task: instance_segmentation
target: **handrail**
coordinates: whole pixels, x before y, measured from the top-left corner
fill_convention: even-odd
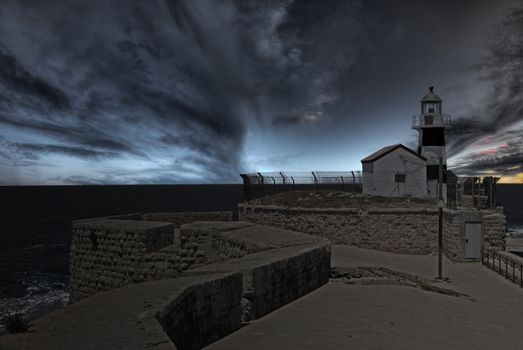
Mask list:
[[[503,276],[507,279],[519,285],[523,288],[523,262],[509,257],[495,250],[487,248],[483,248],[481,251],[481,260],[482,264]]]
[[[451,119],[450,115],[446,114],[435,114],[431,115],[423,114],[412,115],[412,128],[429,127],[438,127],[443,126],[443,127],[451,125]]]

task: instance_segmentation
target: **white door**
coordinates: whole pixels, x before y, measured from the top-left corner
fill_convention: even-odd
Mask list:
[[[481,242],[481,223],[477,222],[478,223],[472,222],[466,222],[465,225],[465,258],[480,258]]]

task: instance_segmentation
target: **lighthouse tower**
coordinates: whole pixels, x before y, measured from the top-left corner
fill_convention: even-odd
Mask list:
[[[450,116],[442,114],[442,99],[434,93],[432,85],[429,89],[429,93],[424,96],[421,101],[421,114],[413,116],[412,125],[412,129],[418,130],[419,134],[418,153],[423,157],[427,159],[427,167],[426,171],[428,196],[438,196],[438,187],[439,167],[440,161],[443,169],[443,184],[447,183],[445,173],[447,167],[445,145],[445,128],[450,127]],[[443,189],[443,197],[446,198],[446,187],[444,184]]]

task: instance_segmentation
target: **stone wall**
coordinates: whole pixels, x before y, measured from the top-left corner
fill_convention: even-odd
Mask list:
[[[160,345],[167,349],[199,349],[240,328],[241,323],[261,317],[327,283],[330,276],[330,243],[325,239],[283,229],[243,222],[198,222],[181,226],[182,249],[159,248],[172,237],[173,223],[140,221],[134,218],[127,221],[108,218],[74,222],[73,264],[71,294],[74,302],[96,292],[115,288],[128,283],[155,280],[97,294],[71,306],[68,313],[74,319],[74,310],[96,309],[109,303],[103,299],[106,294],[111,306],[111,317],[136,338],[140,338],[145,348]],[[181,252],[194,259],[201,255],[204,262],[219,261],[212,264],[192,264],[180,270],[176,267],[182,260]],[[115,347],[115,339],[105,340],[96,338],[97,348]],[[56,331],[62,337],[77,337],[73,331]],[[112,274],[123,276],[112,283],[104,282]],[[103,323],[114,324],[106,320],[91,327],[103,328]],[[93,234],[97,237],[95,251],[91,245]],[[113,307],[114,300],[121,300],[122,307]],[[165,333],[173,343],[166,342]],[[136,314],[128,314],[134,307]],[[121,338],[122,345],[129,341]],[[134,305],[124,307],[125,303]]]
[[[503,208],[498,206],[497,210],[482,210],[483,234],[483,248],[492,248],[498,250],[506,250],[506,218],[503,212]]]
[[[70,304],[95,293],[119,287],[132,283],[180,276],[184,270],[217,261],[214,257],[209,259],[202,249],[193,249],[189,243],[184,248],[173,242],[180,237],[178,226],[184,223],[206,218],[219,219],[230,221],[232,217],[232,213],[222,212],[206,212],[202,213],[162,213],[141,215],[137,214],[74,221],[72,227],[72,240],[70,252]],[[164,219],[167,221],[151,221],[154,219]],[[228,257],[232,255],[225,252],[224,256]]]
[[[70,302],[74,302],[82,298],[100,291],[108,290],[132,283],[148,280],[154,272],[152,268],[150,272],[148,262],[145,258],[149,253],[167,245],[172,242],[173,224],[161,222],[150,222],[108,219],[95,220],[78,221],[73,223],[73,234],[70,255],[70,273],[71,277],[70,292]]]
[[[328,282],[330,275],[330,248],[326,245],[312,249],[303,249],[297,254],[254,268],[251,272],[247,274],[247,278],[252,280],[251,285],[253,289],[245,289],[243,296],[251,305],[250,313],[247,316],[244,312],[244,318],[248,319],[251,318],[255,319],[261,317],[286,304],[295,300]]]
[[[242,320],[247,321],[258,318],[304,295],[328,282],[330,275],[330,245],[328,241],[318,237],[262,225],[250,225],[240,222],[236,228],[224,224],[210,223],[216,231],[222,231],[224,238],[242,237],[242,241],[249,245],[253,244],[262,251],[255,254],[249,254],[240,259],[234,259],[197,268],[185,272],[184,275],[196,275],[220,272],[231,272],[240,271],[243,276],[242,299]],[[195,230],[202,229],[195,226]]]
[[[454,261],[464,261],[464,254],[463,247],[464,243],[463,226],[463,218],[461,214],[457,211],[449,210],[444,209],[443,214],[443,247],[445,254],[449,258]]]
[[[350,208],[336,209],[310,208],[286,208],[282,207],[240,204],[240,220],[289,229],[323,237],[336,244],[348,244],[364,248],[410,254],[424,254],[437,252],[437,226],[438,222],[437,209],[414,209],[394,208],[386,209],[380,208],[363,210]]]
[[[225,277],[217,277],[211,280],[189,286],[165,305],[156,313],[156,317],[169,337],[175,343],[176,349],[191,350],[200,349],[221,338],[233,332],[241,327],[241,306],[242,276],[239,272]]]
[[[323,237],[337,244],[347,244],[369,249],[408,254],[438,254],[438,208],[373,208],[369,206],[357,209],[353,208],[294,208],[243,203],[239,207],[240,220],[293,230]],[[465,223],[472,214],[477,217],[474,221],[483,222],[483,246],[495,246],[501,249],[505,249],[505,218],[502,213],[502,209],[478,211],[474,210],[455,210],[443,209],[443,220],[444,250],[447,256],[453,260],[460,261],[465,260]]]

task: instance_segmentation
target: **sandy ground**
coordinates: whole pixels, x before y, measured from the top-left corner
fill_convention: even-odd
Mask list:
[[[476,301],[434,293],[411,287],[378,285],[360,286],[341,283],[331,283],[249,325],[206,348],[211,350],[226,349],[398,349],[496,349],[522,348],[523,334],[520,327],[523,320],[523,290],[478,263],[453,263],[444,259],[444,276],[449,278],[449,282],[439,282],[439,286],[456,290],[472,296]],[[437,257],[400,255],[373,251],[345,246],[333,246],[333,266],[349,266],[378,265],[385,266],[432,279],[437,273]]]

